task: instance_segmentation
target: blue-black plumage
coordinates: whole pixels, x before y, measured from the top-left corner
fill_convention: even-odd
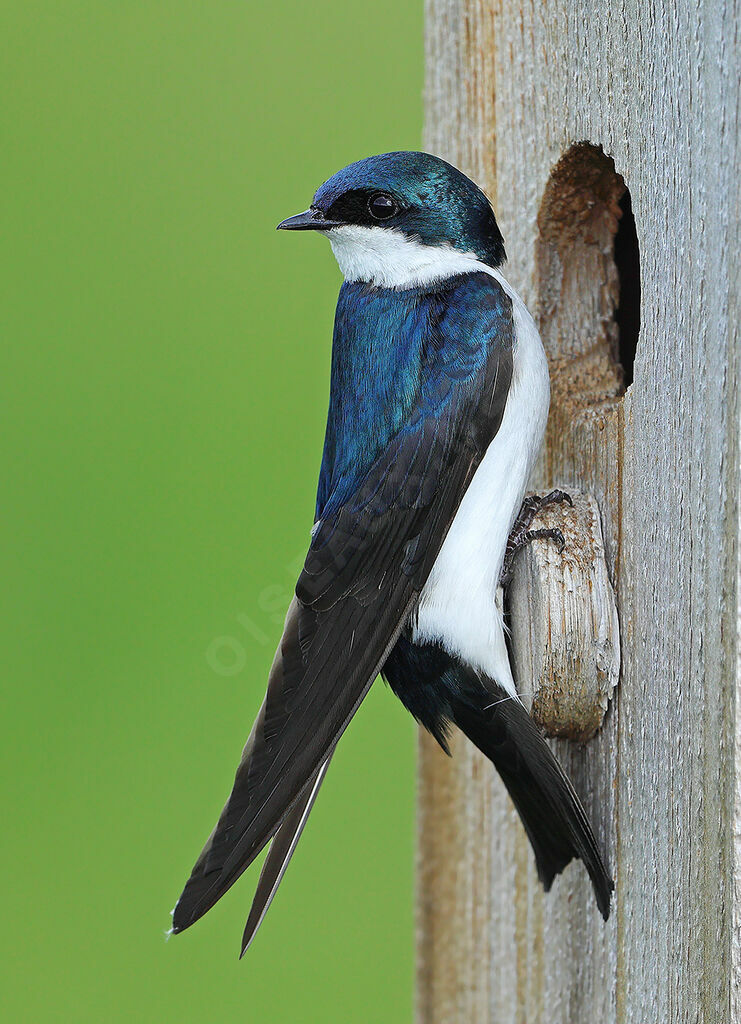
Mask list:
[[[511,322],[511,302],[500,288],[493,288],[490,276],[475,271],[432,284],[402,290],[373,287],[364,282],[343,283],[336,309],[328,422],[318,490],[316,519],[332,514],[352,498],[365,472],[398,432],[419,429],[425,419],[437,420],[459,407],[467,407],[475,396],[476,380],[489,359],[491,348],[502,341]]]
[[[521,300],[500,274],[505,247],[485,194],[454,166],[426,153],[390,153],[353,163],[320,186],[309,210],[278,225],[285,230],[314,230],[328,237],[344,277],[335,317],[329,411],[310,546],[269,677],[266,697],[242,756],[230,798],[173,912],[173,932],[182,932],[210,908],[272,839],[243,939],[242,953],[253,939],[288,864],[340,736],[379,671],[414,716],[445,746],[449,725],[456,724],[492,760],[510,792],[532,844],[545,888],[573,857],[582,859],[591,877],[600,911],[607,918],[612,884],[585,813],[569,781],[516,695],[496,595],[508,540],[545,427],[549,397],[547,365],[535,325]]]

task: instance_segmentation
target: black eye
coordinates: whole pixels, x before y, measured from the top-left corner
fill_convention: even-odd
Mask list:
[[[392,198],[385,194],[377,193],[368,200],[368,210],[371,216],[377,220],[385,220],[395,215],[398,211],[398,207]]]

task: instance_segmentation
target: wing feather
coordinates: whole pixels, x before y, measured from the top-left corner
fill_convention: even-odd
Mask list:
[[[511,379],[513,333],[509,301],[492,277],[477,273],[469,286],[480,292],[475,303],[468,294],[467,308],[476,312],[476,319],[454,310],[439,317],[426,350],[417,397],[404,425],[358,476],[356,486],[340,505],[325,516],[316,528],[270,673],[266,698],[246,745],[230,797],[216,827],[195,866],[174,912],[173,930],[178,933],[192,924],[221,897],[276,833],[288,815],[301,819],[299,808],[309,780],[315,778],[375,678],[413,608],[471,478],[501,422]]]

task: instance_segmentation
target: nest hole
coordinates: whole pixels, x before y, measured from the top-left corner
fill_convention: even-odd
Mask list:
[[[639,245],[630,192],[626,186],[619,204],[622,212],[614,244],[614,258],[619,280],[619,296],[615,316],[618,329],[618,357],[623,370],[624,384],[626,388],[633,382],[633,373],[640,329],[640,306],[641,294]]]
[[[640,258],[638,236],[630,193],[612,158],[599,147],[585,142],[572,146],[551,170],[538,215],[539,236],[536,257],[541,332],[551,364],[555,400],[565,411],[619,397],[632,382],[640,331]]]

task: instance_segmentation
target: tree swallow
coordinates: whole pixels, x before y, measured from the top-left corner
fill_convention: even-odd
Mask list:
[[[518,698],[510,667],[501,614],[495,602],[508,543],[544,433],[549,405],[549,375],[543,347],[531,315],[500,272],[506,252],[491,206],[482,191],[458,169],[429,153],[397,152],[364,159],[341,170],[319,188],[309,209],[277,225],[282,230],[312,230],[327,236],[344,277],[335,315],[329,409],[311,541],[269,677],[266,697],[243,752],[231,794],[173,912],[173,933],[184,931],[211,908],[272,839],[243,937],[242,954],[251,942],[285,872],[340,737],[379,672],[414,717],[446,748],[450,724],[458,726],[498,769],[526,829],[545,890],[572,858],[581,858],[592,881],[599,909],[606,920],[613,886],[585,812],[568,778]]]

